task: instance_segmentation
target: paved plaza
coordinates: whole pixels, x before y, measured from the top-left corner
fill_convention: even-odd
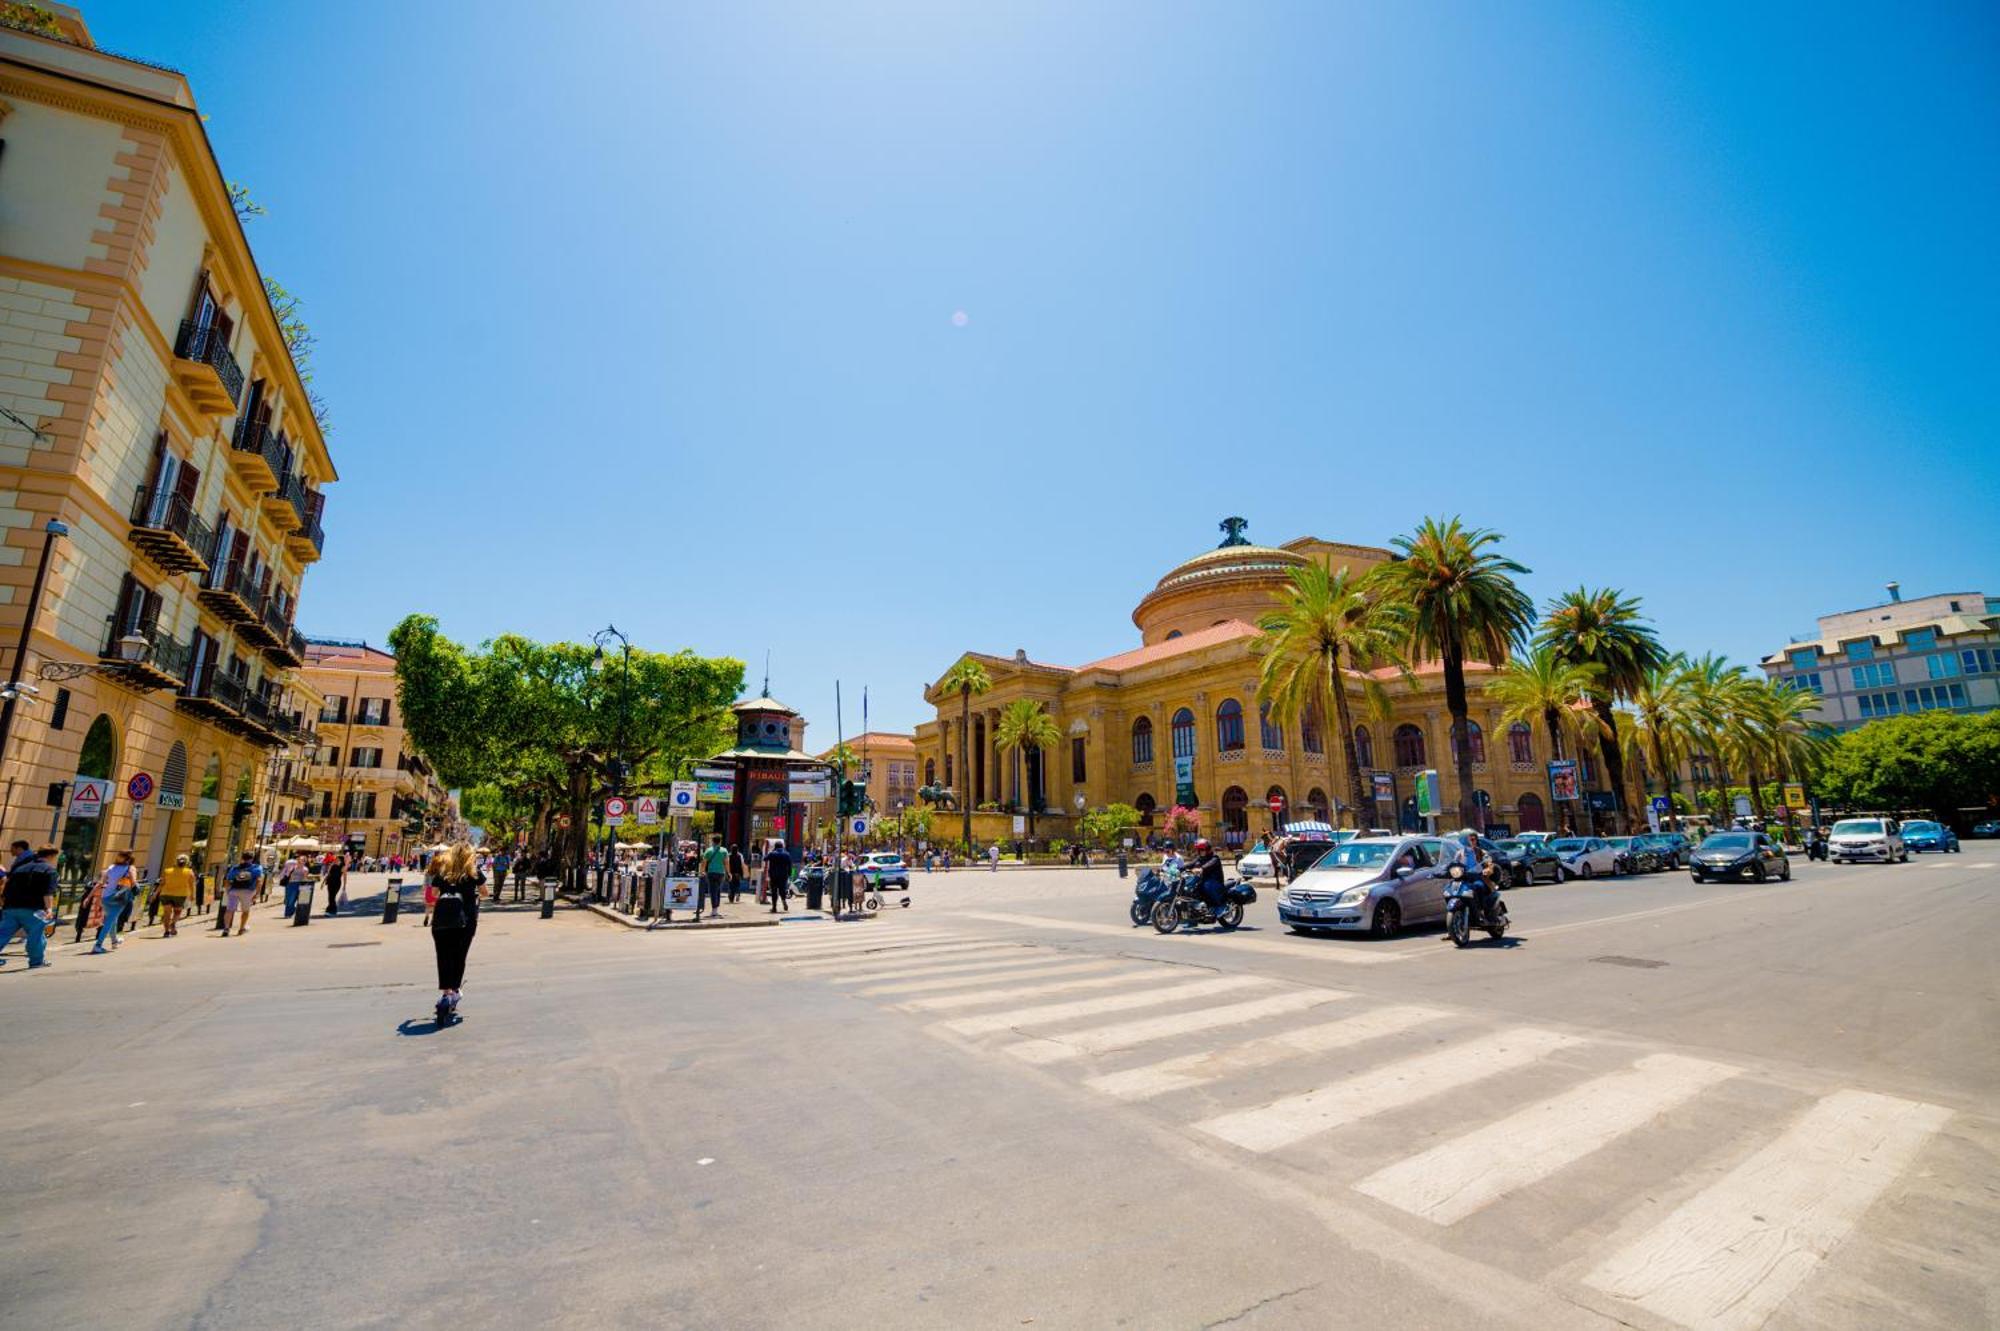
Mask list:
[[[1993,1325],[2000,1256],[2000,1049],[1990,917],[2000,888],[2000,848],[1882,868],[1803,866],[1791,884],[1695,887],[1681,873],[1510,891],[1515,935],[1457,952],[1430,929],[1385,943],[1297,937],[1277,929],[1268,891],[1239,933],[1162,936],[1125,922],[1126,883],[1108,869],[916,874],[909,906],[863,922],[647,934],[565,905],[552,921],[511,905],[481,918],[460,1025],[433,1028],[430,947],[414,911],[388,927],[357,883],[358,914],[292,929],[267,908],[244,939],[143,930],[108,958],[57,948],[55,969],[27,975],[15,944],[0,975],[5,1002],[4,1322],[35,1327],[465,1326],[1200,1326],[1961,1328]]]

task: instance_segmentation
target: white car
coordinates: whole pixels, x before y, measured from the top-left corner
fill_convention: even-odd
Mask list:
[[[1617,871],[1618,852],[1606,839],[1598,837],[1570,837],[1553,840],[1547,844],[1558,856],[1566,873],[1571,877],[1592,878],[1598,876],[1614,876]]]
[[[1268,850],[1251,850],[1239,857],[1235,866],[1238,873],[1244,879],[1272,878],[1274,872],[1272,857]]]
[[[898,852],[875,852],[865,856],[858,867],[858,872],[877,887],[895,886],[908,889],[910,883],[908,869]]]
[[[1910,854],[1902,838],[1899,822],[1888,818],[1858,818],[1836,821],[1829,835],[1829,853],[1833,863],[1846,863],[1865,860],[1886,863],[1907,862]]]

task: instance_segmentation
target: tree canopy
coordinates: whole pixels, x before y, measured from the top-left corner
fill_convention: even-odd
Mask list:
[[[1949,821],[1960,810],[1986,806],[2000,793],[2000,713],[1973,715],[1935,711],[1875,721],[1841,735],[1828,754],[1818,782],[1821,794],[1845,808],[1890,811],[1926,810]]]

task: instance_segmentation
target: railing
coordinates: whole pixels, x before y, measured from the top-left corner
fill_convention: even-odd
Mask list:
[[[250,576],[248,564],[215,565],[202,585],[208,589],[235,595],[248,604],[253,605],[257,603],[256,589]]]
[[[238,709],[249,723],[268,729],[275,729],[274,711],[268,700],[263,696],[253,691],[246,690],[241,707]]]
[[[314,494],[299,474],[293,473],[282,478],[277,494],[289,504],[296,516],[295,531],[303,531],[313,523],[314,505],[310,502]]]
[[[211,661],[205,664],[198,676],[189,680],[183,696],[211,700],[234,712],[243,712],[246,695],[246,685],[244,681],[219,669],[217,662]]]
[[[138,667],[150,667],[183,682],[187,679],[192,653],[191,644],[179,642],[168,635],[158,633],[154,626],[142,625],[133,631],[146,640],[145,649],[135,658],[127,660],[121,644],[126,634],[112,633],[100,653],[100,660]]]
[[[294,534],[308,541],[315,551],[323,555],[325,538],[322,525],[318,517],[314,516],[306,521]]]
[[[281,432],[247,417],[241,418],[232,444],[233,451],[260,455],[275,477],[285,477],[288,449]]]
[[[181,321],[174,349],[176,357],[210,366],[217,374],[232,404],[239,403],[243,384],[243,374],[215,324],[200,325],[191,319]]]
[[[288,641],[291,634],[291,626],[284,604],[274,595],[265,598],[260,611],[262,622],[282,643]]]
[[[210,557],[214,536],[213,529],[195,513],[192,504],[181,494],[141,486],[136,489],[130,520],[135,527],[171,533],[185,541],[205,562]]]

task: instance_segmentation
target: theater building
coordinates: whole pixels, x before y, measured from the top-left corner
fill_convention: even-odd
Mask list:
[[[1417,827],[1413,782],[1419,771],[1437,769],[1445,809],[1458,805],[1440,666],[1421,663],[1407,680],[1391,669],[1377,672],[1392,703],[1388,717],[1370,715],[1353,687],[1356,751],[1365,789],[1380,793],[1361,810],[1347,808],[1348,783],[1325,719],[1309,714],[1295,730],[1282,725],[1257,700],[1256,620],[1273,608],[1294,567],[1321,560],[1358,574],[1395,556],[1387,549],[1302,537],[1274,547],[1249,544],[1233,519],[1224,543],[1170,568],[1131,611],[1139,645],[1082,665],[1049,664],[1020,649],[1009,655],[968,652],[991,676],[992,689],[973,698],[966,753],[959,753],[960,696],[934,682],[925,693],[936,715],[917,725],[915,739],[920,783],[948,785],[975,809],[975,840],[1011,840],[1014,813],[1037,807],[1039,837],[1064,837],[1077,810],[1119,801],[1135,806],[1150,827],[1177,801],[1196,808],[1204,833],[1238,847],[1279,821],[1270,804],[1280,800],[1286,820],[1308,816],[1348,827]],[[1518,830],[1544,829],[1551,823],[1543,773],[1544,747],[1526,726],[1503,727],[1480,693],[1491,668],[1468,662],[1473,782],[1486,795],[1489,822]],[[1062,746],[1017,762],[994,742],[1003,710],[1021,697],[1037,701],[1064,730]]]

